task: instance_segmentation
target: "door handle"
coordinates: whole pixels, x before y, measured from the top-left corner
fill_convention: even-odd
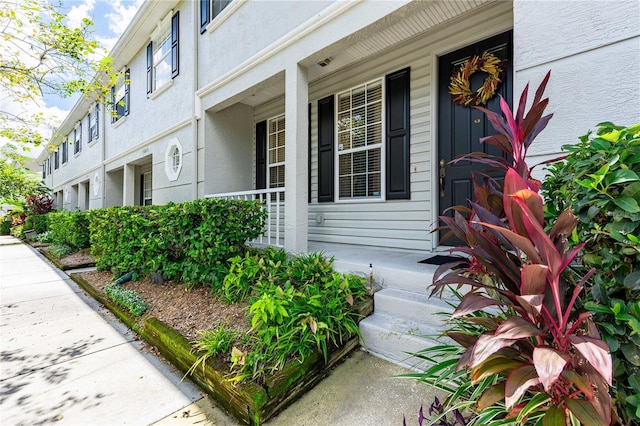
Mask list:
[[[446,172],[445,165],[446,167],[446,162],[444,159],[440,159],[439,164],[439,174],[440,192],[440,196],[441,198],[445,197],[444,183],[444,179],[446,176]]]

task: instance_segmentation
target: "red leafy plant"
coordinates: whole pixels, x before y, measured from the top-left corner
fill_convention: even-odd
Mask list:
[[[471,160],[505,170],[504,182],[499,182],[485,175],[474,176],[474,200],[469,208],[456,206],[452,216],[441,217],[444,226],[465,244],[451,250],[462,254],[460,261],[441,266],[436,273],[432,294],[441,294],[446,287],[455,286],[464,294],[452,316],[456,321],[467,321],[485,332],[475,334],[452,330],[446,335],[466,349],[457,363],[456,370],[467,369],[473,384],[493,376],[494,384],[486,388],[478,400],[475,408],[477,412],[504,403],[506,418],[517,419],[518,425],[541,420],[543,425],[564,425],[581,423],[587,425],[607,425],[611,423],[611,400],[608,387],[612,384],[612,361],[608,346],[602,341],[589,313],[578,309],[579,296],[590,274],[579,278],[571,275],[567,269],[583,245],[568,249],[567,239],[578,222],[570,210],[563,212],[554,224],[544,223],[543,198],[538,194],[540,182],[532,178],[526,159],[527,150],[536,136],[546,127],[551,115],[542,116],[549,100],[542,98],[550,73],[537,89],[531,109],[525,114],[528,86],[523,91],[515,116],[505,101],[501,99],[502,116],[481,107],[498,134],[480,140],[499,148],[507,156],[495,157],[481,153],[470,154],[453,161]],[[473,314],[487,309],[496,315],[479,317]]]

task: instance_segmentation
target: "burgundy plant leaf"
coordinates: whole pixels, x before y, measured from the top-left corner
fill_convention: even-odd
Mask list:
[[[489,306],[503,305],[504,304],[494,299],[483,296],[472,292],[468,293],[463,297],[458,306],[454,311],[451,318],[455,318],[471,313],[481,310]]]
[[[545,334],[544,332],[525,319],[517,316],[511,316],[502,323],[495,332],[495,336],[505,339],[512,339],[516,340]]]
[[[497,113],[489,110],[483,107],[477,106],[473,107],[484,113],[486,117],[490,122],[497,133],[507,136],[507,138],[512,139],[513,136],[505,119]]]
[[[480,325],[490,331],[495,331],[499,325],[497,321],[497,318],[493,317],[476,317],[473,316],[469,317],[464,318],[465,321]]]
[[[538,193],[533,191],[529,189],[523,189],[516,192],[513,196],[524,200],[527,206],[535,218],[541,226],[544,226],[544,202],[542,198]]]
[[[529,84],[527,83],[521,95],[519,100],[519,104],[516,116],[516,124],[521,125],[526,107],[526,100],[527,102]]]
[[[542,261],[532,242],[526,237],[520,235],[510,230],[505,228],[497,227],[491,224],[479,222],[481,225],[489,227],[495,229],[503,235],[513,244],[519,249],[527,255],[532,262],[537,263],[542,263]]]
[[[485,409],[504,399],[505,395],[505,382],[503,381],[487,388],[482,394],[478,400],[476,406],[476,411],[480,412]]]
[[[566,396],[564,400],[567,407],[575,416],[583,426],[602,426],[606,424],[604,419],[599,414],[592,404],[586,400],[570,398]]]
[[[516,298],[522,307],[533,317],[541,314],[542,307],[544,300],[544,295],[524,295],[522,296],[516,296]]]
[[[543,295],[546,286],[549,270],[548,266],[541,264],[526,264],[521,271],[521,295]]]
[[[548,71],[543,80],[537,88],[533,103],[535,104],[539,102],[545,90],[545,89],[550,77],[551,71]]]
[[[423,413],[423,408],[421,405],[418,415],[418,422],[419,426],[422,426],[423,422],[425,419],[425,417]]]
[[[477,342],[473,347],[473,351],[470,362],[470,367],[475,368],[496,352],[505,347],[509,346],[515,342],[515,339],[505,339],[490,333],[484,333],[479,337]]]
[[[548,115],[540,118],[536,124],[533,129],[524,140],[524,144],[525,148],[529,148],[529,147],[537,135],[545,129],[548,123],[553,116],[553,113]]]
[[[472,345],[471,347],[467,348],[458,361],[455,370],[456,372],[464,369],[468,367],[474,348]]]
[[[471,374],[471,379],[474,384],[477,383],[487,377],[495,375],[505,371],[510,371],[526,363],[521,360],[509,358],[503,356],[499,356],[494,355],[473,370]]]
[[[548,391],[562,373],[566,364],[569,360],[570,356],[547,346],[539,346],[533,349],[533,363],[541,383],[546,391]]]
[[[562,235],[569,236],[577,225],[578,221],[577,217],[573,214],[572,210],[569,209],[564,211],[559,215],[549,233],[549,237],[553,240],[555,240],[557,236]]]
[[[566,370],[562,372],[562,376],[567,380],[575,385],[580,391],[584,393],[587,399],[591,400],[593,397],[593,388],[591,382],[585,377],[576,373],[575,371],[571,370]]]
[[[543,118],[544,111],[548,105],[549,99],[547,98],[538,103],[532,105],[525,117],[522,123],[523,139],[522,138],[525,149],[527,147],[525,142],[523,141],[528,140],[532,141],[538,133],[546,127],[548,121],[551,117],[552,113]],[[534,135],[534,133],[538,127],[539,129]]]
[[[512,148],[510,144],[509,139],[504,135],[491,135],[491,136],[480,138],[480,143],[493,145],[502,151],[512,156]]]
[[[535,218],[523,199],[515,197],[513,198],[518,204],[522,211],[522,217],[527,231],[543,262],[533,262],[536,263],[544,263],[549,266],[551,276],[558,276],[561,271],[562,259],[555,246],[546,233],[540,224]]]
[[[510,409],[530,387],[538,385],[540,382],[535,369],[533,365],[525,365],[512,371],[507,378],[505,389],[505,404],[507,409]]]
[[[504,98],[500,95],[500,107],[504,116],[505,116],[512,138],[514,159],[520,159],[515,157],[517,152],[519,155],[519,147],[522,142],[523,138],[522,130],[517,124],[510,108],[510,107]]]
[[[571,343],[589,363],[602,377],[608,385],[612,385],[612,360],[609,348],[605,342],[601,340],[586,336],[569,335],[569,339]]]
[[[477,152],[473,152],[473,153],[462,155],[456,158],[449,163],[454,164],[459,162],[466,161],[471,161],[489,166],[501,170],[507,170],[510,165],[507,161],[501,158],[488,155],[484,153]]]
[[[476,342],[478,338],[475,336],[460,332],[448,332],[444,334],[450,338],[463,347],[466,348],[472,347]]]

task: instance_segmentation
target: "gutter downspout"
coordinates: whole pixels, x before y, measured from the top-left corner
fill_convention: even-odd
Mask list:
[[[190,2],[193,6],[193,25],[190,26],[193,34],[193,79],[193,93],[194,97],[193,102],[193,110],[191,128],[192,126],[193,152],[192,191],[192,200],[198,199],[198,165],[199,151],[198,130],[201,105],[200,98],[196,95],[199,85],[199,73],[198,71],[199,45],[198,45],[200,33],[198,24],[199,20],[198,2]]]

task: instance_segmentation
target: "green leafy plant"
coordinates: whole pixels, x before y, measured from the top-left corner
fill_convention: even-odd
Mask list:
[[[43,243],[49,243],[53,242],[53,239],[50,231],[48,231],[38,234],[37,239],[39,241]]]
[[[359,334],[358,324],[359,315],[353,307],[354,303],[365,296],[364,280],[359,277],[334,273],[330,260],[319,254],[288,257],[284,251],[271,248],[255,252],[249,251],[243,256],[237,256],[231,260],[229,272],[224,281],[229,287],[217,289],[217,295],[236,300],[249,300],[248,311],[252,328],[249,333],[239,333],[232,338],[230,358],[236,381],[247,379],[264,380],[267,375],[282,368],[287,362],[302,361],[315,351],[322,353],[326,361],[330,348],[341,344],[347,339]],[[287,275],[290,270],[300,271],[297,281]],[[202,350],[206,352],[207,345],[201,337]]]
[[[162,206],[114,207],[90,211],[90,229],[91,247],[98,269],[105,270],[111,269],[121,273],[136,269],[142,274],[158,273],[167,280],[178,280],[190,286],[204,284],[213,289],[220,287],[227,271],[226,264],[228,259],[244,251],[246,241],[254,239],[262,233],[265,214],[259,203],[235,200],[203,199],[177,204],[169,203]]]
[[[133,290],[124,288],[117,284],[113,283],[109,283],[104,289],[105,294],[114,302],[128,309],[132,315],[138,317],[143,315],[148,310],[148,306],[140,296],[138,293]]]
[[[225,300],[230,303],[246,299],[251,292],[269,283],[278,283],[284,280],[288,263],[287,254],[283,249],[275,249],[270,247],[259,253],[254,253],[248,249],[243,256],[237,255],[229,260],[229,272],[225,277],[223,281],[223,292]]]
[[[72,246],[77,250],[89,247],[89,217],[87,212],[52,212],[48,214],[49,218],[49,227],[52,234],[52,239],[54,244],[66,244]]]
[[[221,325],[214,329],[199,331],[197,340],[193,342],[193,350],[201,352],[201,355],[185,374],[185,376],[192,374],[195,369],[200,365],[204,366],[208,358],[220,354],[228,352],[237,334],[237,330],[232,329],[225,325]]]
[[[585,307],[594,313],[594,318],[603,338],[611,349],[614,362],[615,401],[622,423],[640,422],[640,387],[637,378],[640,374],[640,331],[638,327],[640,320],[640,209],[640,178],[637,171],[640,164],[640,124],[625,128],[608,122],[599,124],[596,132],[589,132],[580,138],[579,143],[562,147],[568,154],[564,160],[551,164],[548,168],[550,173],[543,186],[543,193],[548,200],[545,215],[550,220],[555,220],[560,209],[573,208],[579,220],[577,228],[569,240],[570,245],[584,244],[584,254],[581,259],[584,268],[597,268],[588,286],[590,291],[585,296]]]
[[[600,338],[589,313],[579,310],[577,302],[589,274],[574,280],[566,271],[583,246],[569,248],[566,242],[578,221],[568,209],[552,224],[545,223],[543,198],[538,194],[541,183],[531,177],[531,170],[526,162],[526,154],[535,137],[546,127],[551,115],[543,116],[549,100],[542,97],[549,77],[548,73],[536,92],[531,108],[525,114],[528,86],[524,88],[516,114],[501,98],[502,115],[477,106],[488,117],[497,134],[480,140],[503,150],[507,159],[474,152],[453,161],[474,161],[506,170],[502,184],[486,176],[474,179],[476,200],[470,207],[455,207],[454,217],[440,217],[450,232],[465,243],[454,250],[465,255],[459,261],[439,267],[434,280],[432,294],[440,294],[448,285],[465,286],[465,293],[452,316],[462,321],[475,321],[469,314],[489,308],[498,312],[506,318],[498,324],[483,323],[484,331],[479,336],[462,331],[446,334],[465,349],[455,369],[469,369],[472,385],[488,378],[496,382],[482,392],[475,409],[478,413],[503,403],[508,417],[520,423],[566,424],[581,422],[588,425],[610,424],[611,420],[611,399],[607,389],[612,382],[612,362],[608,347]]]
[[[47,251],[52,254],[58,258],[63,258],[75,252],[74,248],[66,244],[55,244],[55,243],[47,247]]]

